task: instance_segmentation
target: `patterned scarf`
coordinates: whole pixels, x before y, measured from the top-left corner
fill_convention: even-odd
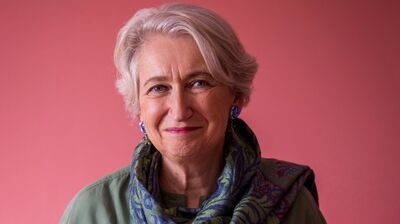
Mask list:
[[[271,175],[263,173],[260,167],[261,155],[257,139],[249,127],[241,119],[235,119],[233,123],[234,131],[227,131],[224,148],[225,156],[225,165],[221,175],[217,181],[217,190],[206,200],[202,202],[199,208],[194,209],[182,207],[164,208],[158,181],[158,177],[161,161],[161,155],[150,142],[143,141],[137,146],[131,168],[129,203],[132,223],[213,223],[266,223],[267,216],[273,214],[280,219],[283,218],[296,198],[302,186],[306,185],[317,200],[316,189],[314,184],[312,171],[307,167],[270,159],[269,168]]]

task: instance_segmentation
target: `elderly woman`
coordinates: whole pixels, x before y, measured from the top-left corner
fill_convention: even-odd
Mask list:
[[[140,119],[140,128],[144,136],[136,148],[131,166],[105,177],[84,189],[77,195],[66,209],[62,223],[298,223],[326,223],[319,210],[313,173],[308,167],[270,159],[262,159],[256,137],[244,121],[238,118],[241,110],[249,101],[252,81],[257,68],[254,58],[247,54],[231,27],[220,17],[208,9],[182,4],[167,4],[157,8],[140,10],[120,31],[115,52],[115,62],[120,75],[117,86],[124,99],[129,112]]]

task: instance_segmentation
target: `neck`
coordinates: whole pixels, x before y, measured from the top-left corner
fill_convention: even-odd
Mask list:
[[[166,158],[164,155],[162,158],[162,166],[160,176],[160,184],[162,189],[167,192],[177,194],[182,194],[186,196],[186,207],[191,208],[195,208],[199,207],[199,200],[201,196],[207,196],[212,194],[217,189],[217,180],[221,173],[223,168],[223,149],[217,151],[219,155],[214,155],[203,158],[198,157],[190,159],[183,159],[184,161]]]

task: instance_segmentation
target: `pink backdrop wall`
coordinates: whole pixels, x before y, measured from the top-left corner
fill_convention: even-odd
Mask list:
[[[399,99],[400,69],[399,1],[352,1],[298,0],[239,1],[187,1],[213,9],[231,22],[246,47],[258,60],[260,67],[255,83],[252,101],[242,116],[258,135],[265,157],[273,157],[311,165],[316,173],[320,196],[320,207],[329,223],[397,223],[400,219],[399,207],[400,195],[399,165],[400,111]],[[114,88],[115,72],[112,60],[116,32],[138,8],[155,5],[163,1],[101,1],[97,0],[75,1],[39,1],[15,0],[0,2],[0,217],[0,223],[57,223],[67,203],[79,189],[106,174],[128,164],[134,147],[140,136],[136,122],[131,122],[124,110],[122,100]]]

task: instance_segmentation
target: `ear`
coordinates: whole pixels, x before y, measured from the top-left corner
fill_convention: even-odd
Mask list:
[[[243,101],[242,97],[241,97],[237,95],[236,94],[232,105],[235,105],[238,106],[241,110],[243,106]]]
[[[140,111],[138,112],[134,115],[134,117],[138,122],[142,121],[142,119]]]

